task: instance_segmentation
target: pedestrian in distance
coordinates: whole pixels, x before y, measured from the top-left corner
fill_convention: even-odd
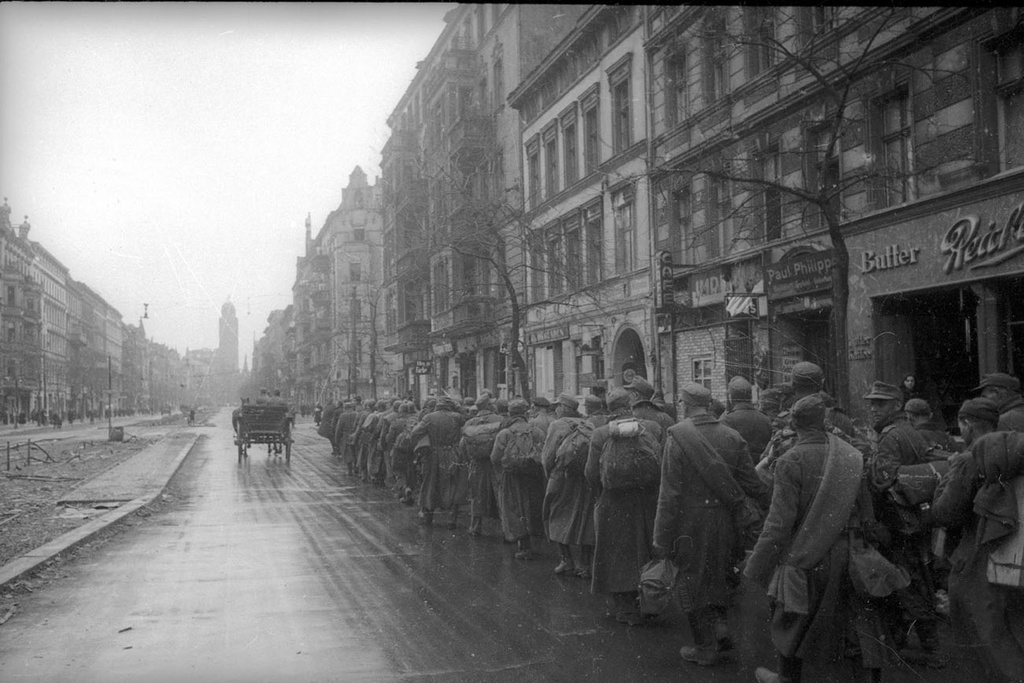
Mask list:
[[[998,427],[999,431],[1011,431],[1024,432],[1024,398],[1020,393],[1021,385],[1018,379],[1005,373],[992,373],[984,376],[979,386],[974,388],[974,392],[980,392],[981,397],[993,400],[996,404],[1000,413]]]
[[[987,397],[965,401],[958,413],[959,428],[968,450],[952,457],[949,470],[939,484],[931,511],[935,522],[963,535],[950,559],[952,567],[949,580],[950,616],[955,639],[964,654],[980,666],[979,679],[992,683],[1022,683],[1024,677],[1024,588],[995,583],[989,573],[992,552],[1009,539],[1014,527],[1006,522],[1015,511],[1017,525],[1023,517],[1012,483],[1024,475],[1024,433],[998,430],[999,405]]]
[[[498,498],[501,515],[502,529],[506,540],[517,544],[516,559],[528,561],[534,557],[530,536],[541,535],[540,511],[544,486],[544,474],[540,459],[540,453],[547,432],[537,422],[527,419],[529,406],[524,400],[516,398],[509,401],[509,420],[506,427],[497,434],[490,458],[499,482],[499,493]]]
[[[334,455],[338,456],[346,467],[349,475],[355,475],[356,459],[352,444],[357,424],[358,415],[355,411],[355,404],[351,401],[344,401],[340,410],[332,410],[330,402],[324,413],[322,426],[326,427],[329,422],[333,421],[334,427],[332,442]]]
[[[660,424],[635,418],[630,410],[631,394],[623,389],[613,389],[607,395],[608,422],[594,429],[584,473],[598,497],[594,510],[595,539],[591,592],[606,596],[608,603],[607,615],[626,625],[638,625],[643,621],[637,603],[639,578],[643,568],[653,555],[652,542],[661,466],[661,450],[665,435]]]

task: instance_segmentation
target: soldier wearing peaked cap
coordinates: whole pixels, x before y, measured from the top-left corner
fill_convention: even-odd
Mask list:
[[[595,537],[594,532],[593,511],[597,495],[584,476],[583,469],[557,457],[564,441],[569,448],[576,442],[565,440],[578,437],[581,449],[588,449],[590,432],[585,419],[578,412],[578,402],[571,394],[563,393],[559,397],[556,409],[556,418],[550,425],[540,457],[549,480],[543,502],[544,527],[548,538],[559,546],[561,560],[553,572],[558,575],[575,575],[588,577]],[[580,560],[577,565],[573,557],[572,546],[580,546]]]
[[[757,471],[764,481],[771,484],[771,472],[776,460],[796,443],[797,434],[790,424],[789,408],[802,398],[813,395],[819,396],[826,406],[825,426],[827,430],[855,447],[865,455],[871,455],[871,444],[867,439],[858,434],[852,422],[846,414],[835,407],[833,401],[822,389],[824,374],[819,365],[804,361],[795,364],[792,369],[791,383],[779,388],[783,396],[783,411],[779,413],[773,424],[773,435],[763,453],[758,457]]]
[[[893,540],[886,552],[890,560],[907,570],[911,578],[911,585],[886,601],[884,616],[899,645],[911,628],[917,631],[919,641],[927,656],[937,656],[938,640],[937,629],[938,619],[934,606],[935,587],[932,580],[929,562],[931,529],[922,517],[909,514],[892,497],[891,491],[901,468],[927,463],[929,444],[909,422],[903,409],[903,398],[899,387],[877,380],[863,398],[868,404],[874,430],[878,435],[877,452],[868,467],[868,482],[875,495],[875,511],[878,521],[887,528]]]
[[[516,560],[533,560],[531,536],[543,534],[543,525],[541,511],[544,493],[544,475],[542,466],[539,461],[531,461],[515,470],[505,467],[507,458],[523,454],[522,449],[529,447],[531,456],[540,452],[546,435],[537,425],[527,420],[528,404],[524,400],[516,398],[509,401],[509,417],[495,439],[490,456],[491,463],[498,478],[498,501],[503,532],[507,541],[517,543]]]
[[[729,648],[726,613],[738,584],[730,579],[735,576],[734,567],[744,554],[744,539],[738,532],[739,520],[747,517],[747,496],[762,510],[769,506],[770,492],[755,473],[746,442],[735,430],[719,422],[709,411],[712,396],[704,386],[693,383],[682,386],[684,420],[670,429],[665,444],[654,538],[659,554],[672,556],[679,568],[680,603],[690,622],[695,645],[682,647],[680,654],[684,660],[707,666],[720,662],[719,652]],[[763,513],[759,511],[748,518],[752,522]]]
[[[609,614],[624,624],[636,625],[643,622],[636,603],[638,584],[641,570],[651,558],[653,526],[657,503],[657,486],[610,488],[604,486],[602,462],[615,451],[617,437],[611,430],[623,424],[632,424],[630,405],[633,396],[624,389],[615,387],[607,393],[607,422],[594,428],[584,472],[587,479],[598,495],[594,511],[595,546],[592,572],[591,593],[607,595]],[[654,452],[660,458],[660,444],[665,443],[662,428],[657,422],[638,419],[639,434],[627,441],[638,455],[641,451]]]
[[[721,423],[734,429],[742,436],[747,443],[752,461],[756,463],[771,439],[772,433],[772,428],[770,419],[757,409],[752,402],[752,386],[743,376],[736,376],[730,380],[728,387],[728,393],[731,405],[730,411],[720,418]]]
[[[1024,432],[1024,399],[1020,391],[1021,385],[1019,380],[1005,373],[992,373],[984,376],[979,386],[974,389],[975,392],[980,392],[980,396],[992,400],[997,404],[1000,414],[998,429],[1002,431],[1011,431]]]
[[[545,437],[550,424],[554,421],[555,417],[550,400],[542,396],[533,397],[532,403],[533,407],[533,418],[529,421],[544,433]]]
[[[463,435],[460,441],[460,449],[464,451],[475,451],[469,455],[469,472],[470,524],[467,532],[472,536],[480,536],[483,532],[484,518],[501,519],[498,504],[498,477],[490,461],[490,455],[496,435],[507,419],[492,410],[492,400],[489,393],[482,393],[475,402],[477,410],[476,415],[468,419],[463,427]],[[470,436],[474,431],[479,433],[474,437]],[[484,429],[473,430],[476,426]]]
[[[959,430],[969,450],[951,457],[949,470],[939,483],[932,508],[935,522],[961,538],[950,558],[952,567],[949,579],[950,616],[956,644],[978,666],[975,679],[995,683],[1017,683],[1024,680],[1024,634],[1019,627],[1024,621],[1024,595],[1019,589],[989,582],[991,550],[1004,544],[1012,528],[1000,519],[1014,499],[1014,487],[999,483],[1015,478],[1013,472],[1019,472],[1024,451],[1024,433],[997,430],[999,415],[997,403],[987,398],[976,398],[965,401],[958,413]]]
[[[667,414],[656,407],[652,400],[656,390],[644,378],[637,376],[628,384],[622,387],[631,393],[631,408],[633,415],[638,418],[652,421],[657,423],[662,427],[663,433],[667,433],[667,429],[674,425],[675,421]]]
[[[435,509],[450,510],[450,519],[447,526],[452,529],[457,528],[457,518],[461,506],[468,502],[468,465],[460,459],[457,446],[461,436],[461,429],[464,419],[457,411],[457,404],[446,396],[438,399],[435,410],[424,415],[410,432],[411,443],[419,444],[424,437],[429,438],[429,447],[424,453],[420,464],[422,481],[419,495],[420,517],[423,524],[432,525]]]

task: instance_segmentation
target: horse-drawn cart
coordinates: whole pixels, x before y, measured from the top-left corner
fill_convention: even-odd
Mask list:
[[[290,463],[291,445],[293,441],[291,434],[292,417],[287,405],[263,404],[243,404],[235,424],[235,443],[238,449],[238,463],[242,462],[244,457],[248,457],[248,448],[253,444],[268,444],[268,455],[275,454],[279,455],[284,452],[286,463]]]

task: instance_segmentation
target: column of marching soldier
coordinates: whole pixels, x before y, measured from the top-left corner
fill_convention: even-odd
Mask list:
[[[683,661],[707,667],[721,663],[735,646],[727,622],[742,577],[766,591],[770,609],[770,636],[778,654],[777,671],[758,667],[756,681],[800,682],[805,660],[848,660],[854,680],[877,681],[896,658],[938,668],[953,654],[975,658],[989,681],[1024,681],[1024,587],[1001,585],[990,577],[990,552],[1011,542],[1024,514],[1016,500],[1024,474],[1024,407],[1018,379],[1002,373],[987,375],[958,412],[959,439],[952,439],[922,398],[907,399],[898,387],[877,381],[865,398],[872,426],[858,426],[822,391],[823,371],[816,364],[803,362],[793,366],[791,383],[761,391],[759,405],[752,404],[752,386],[740,376],[728,383],[729,411],[698,383],[683,386],[678,411],[639,376],[620,389],[586,395],[582,401],[563,393],[553,406],[547,399],[495,399],[487,392],[474,399],[429,398],[419,410],[410,400],[363,402],[360,397],[323,408],[318,428],[353,477],[393,489],[405,504],[418,506],[420,523],[431,525],[436,512],[447,513],[447,528],[457,530],[459,514],[469,512],[468,534],[480,537],[488,520],[496,520],[519,560],[533,560],[533,539],[546,538],[559,547],[556,575],[589,580],[592,592],[607,597],[608,617],[633,627],[651,618],[637,607],[641,571],[652,560],[670,560],[679,568],[674,594],[689,623],[693,642],[679,650]],[[949,618],[957,645],[943,648],[938,637],[938,623]]]

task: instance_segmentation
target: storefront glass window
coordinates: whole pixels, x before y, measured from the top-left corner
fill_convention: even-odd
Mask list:
[[[1024,162],[1024,48],[1019,44],[998,53],[997,57],[998,83],[997,87],[998,97],[997,108],[999,139],[1000,169],[1005,170],[1019,166]]]

